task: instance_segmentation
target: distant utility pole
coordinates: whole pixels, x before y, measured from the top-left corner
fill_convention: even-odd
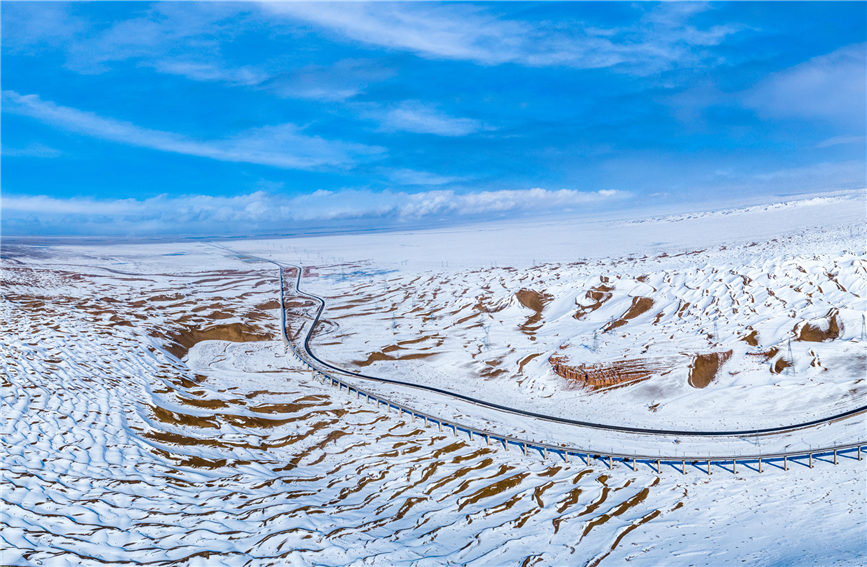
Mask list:
[[[867,316],[865,316],[862,312],[861,338],[861,340],[865,340],[866,337],[867,339]]]
[[[796,375],[795,362],[791,345],[791,339],[788,339],[788,356],[790,360],[791,364],[792,374]]]
[[[717,319],[715,318],[713,322],[714,332],[714,338],[718,343],[719,341],[719,337]]]
[[[487,351],[489,347],[489,324],[486,324],[483,326],[485,334],[484,343],[484,350]]]

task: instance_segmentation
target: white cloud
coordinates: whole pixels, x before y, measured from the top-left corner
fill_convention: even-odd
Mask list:
[[[383,154],[383,148],[326,139],[303,134],[297,126],[289,124],[267,126],[245,131],[227,139],[199,141],[175,133],[140,127],[131,123],[102,117],[96,114],[44,101],[37,95],[22,95],[13,91],[3,91],[4,112],[28,116],[62,129],[110,141],[167,152],[189,155],[222,161],[248,163],[288,169],[315,169],[325,167],[347,167],[358,161]]]
[[[865,144],[867,137],[863,136],[838,136],[829,138],[822,141],[816,145],[816,148],[823,148],[841,145],[858,144]]]
[[[372,224],[411,222],[429,217],[456,218],[484,215],[501,215],[570,210],[619,201],[629,196],[627,192],[608,190],[589,192],[563,189],[554,191],[537,188],[525,190],[486,191],[462,194],[440,190],[417,193],[360,190],[320,191],[297,196],[278,195],[260,192],[230,197],[218,197],[202,195],[162,196],[142,200],[130,199],[57,198],[46,196],[2,196],[4,230],[6,234],[32,233],[41,234],[71,233],[80,234],[197,234],[248,233],[265,230],[290,230],[300,225],[332,226],[336,221],[355,221]]]
[[[443,185],[461,182],[467,178],[441,175],[435,173],[410,169],[394,169],[386,172],[387,177],[393,182],[398,185],[407,185],[411,186],[426,185]]]
[[[70,13],[67,5],[59,3],[5,3],[2,12],[2,28],[3,52],[8,53],[20,53],[29,51],[38,47],[66,45],[78,39],[80,35],[86,28],[86,23]]]
[[[380,121],[381,129],[388,132],[401,131],[455,137],[467,135],[491,128],[479,120],[450,116],[440,111],[435,107],[415,101],[406,101],[399,105],[383,111],[379,111],[369,114]]]
[[[850,128],[860,133],[864,131],[867,111],[867,44],[862,43],[844,47],[826,55],[820,56],[770,76],[758,84],[744,96],[745,104],[757,111],[760,116],[770,118],[786,118],[819,119]]]
[[[215,57],[220,55],[221,44],[232,41],[234,34],[243,27],[245,16],[245,7],[227,3],[154,3],[143,10],[136,10],[137,17],[115,21],[110,26],[102,27],[91,26],[90,32],[66,44],[67,67],[82,73],[102,73],[114,62],[132,60],[150,62],[173,56],[180,52],[207,53]]]
[[[581,68],[601,68],[621,65],[638,74],[648,74],[679,63],[694,62],[701,57],[694,49],[718,44],[741,27],[727,24],[699,30],[687,22],[695,12],[706,7],[658,6],[647,12],[639,23],[617,28],[601,29],[588,26],[581,22],[572,22],[568,25],[499,18],[490,11],[471,5],[435,5],[423,3],[264,3],[262,8],[279,16],[312,23],[348,39],[375,46],[409,51],[428,58],[467,60],[486,65],[513,63],[534,66],[560,65]]]
[[[309,65],[288,71],[279,69],[279,65],[263,64],[257,67],[249,66],[232,67],[217,61],[213,58],[205,59],[174,58],[166,57],[143,63],[160,73],[181,76],[193,81],[222,83],[230,86],[249,87],[269,92],[279,97],[332,101],[344,101],[364,92],[369,83],[392,76],[394,71],[375,62],[356,59],[339,60],[328,66]]]
[[[459,215],[476,215],[517,211],[548,211],[576,207],[625,198],[629,196],[628,192],[613,190],[604,190],[592,192],[584,192],[566,189],[552,190],[535,188],[524,190],[508,190],[488,191],[460,194],[450,191],[432,191],[407,195],[404,202],[399,209],[401,217],[416,217],[448,214]]]
[[[281,97],[336,101],[346,100],[364,92],[370,83],[385,79],[393,75],[394,71],[380,61],[360,59],[343,59],[326,66],[320,65],[307,65],[298,69],[282,70],[276,67],[267,79],[261,82],[258,86]]]
[[[95,22],[77,18],[73,8],[63,4],[13,5],[4,8],[3,42],[5,51],[20,52],[46,46],[60,48],[66,53],[66,67],[82,74],[103,73],[119,62],[130,62],[160,73],[183,77],[193,81],[222,83],[229,86],[258,88],[282,97],[337,101],[346,100],[364,91],[369,83],[392,76],[395,72],[378,62],[359,59],[338,60],[326,66],[308,65],[298,68],[287,68],[286,57],[260,53],[253,64],[239,65],[229,61],[221,48],[243,29],[263,29],[256,12],[249,5],[225,3],[157,3],[144,10],[136,10],[136,17],[114,21],[110,26],[102,27]]]
[[[22,147],[11,147],[3,146],[0,150],[0,154],[7,157],[22,157],[45,158],[52,158],[62,156],[62,152],[56,149],[40,143],[33,143]]]
[[[838,162],[824,162],[754,174],[753,179],[768,185],[790,189],[795,188],[799,189],[820,190],[862,188],[867,187],[867,165],[864,160],[850,160]]]
[[[207,82],[220,82],[235,86],[246,86],[257,85],[268,79],[269,75],[263,71],[247,66],[234,68],[224,67],[211,63],[179,59],[160,59],[152,63],[153,68],[161,73],[182,76],[194,81]]]

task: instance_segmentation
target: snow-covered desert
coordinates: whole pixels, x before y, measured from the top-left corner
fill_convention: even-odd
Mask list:
[[[864,191],[844,191],[691,211],[546,217],[417,230],[289,238],[95,243],[21,239],[3,242],[0,365],[0,563],[14,565],[178,564],[275,565],[734,565],[863,565],[867,558],[867,463],[858,447],[867,441],[867,328],[867,263]],[[303,347],[309,333],[310,352],[338,369],[436,389],[410,387],[333,371],[352,391],[330,385]],[[474,429],[528,442],[531,450],[468,433]],[[390,403],[464,427],[456,430],[391,408]],[[532,444],[583,448],[589,456],[534,450]],[[592,454],[663,456],[638,460],[593,458]],[[738,456],[799,455],[738,462]]]

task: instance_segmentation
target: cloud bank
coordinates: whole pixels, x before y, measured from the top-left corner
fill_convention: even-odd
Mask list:
[[[405,101],[400,104],[383,112],[375,112],[371,115],[379,120],[383,131],[392,132],[398,131],[451,137],[464,136],[492,128],[482,122],[474,119],[447,115],[433,106],[424,104],[418,101]]]
[[[746,105],[753,108],[764,118],[788,118],[824,120],[856,132],[864,132],[867,113],[867,44],[861,43],[844,47],[825,55],[819,56],[780,72],[772,74],[757,85],[745,98]]]
[[[8,89],[3,94],[3,112],[27,116],[61,129],[92,137],[155,150],[230,162],[249,163],[287,169],[311,170],[326,167],[348,167],[363,159],[384,154],[385,148],[322,138],[305,134],[294,124],[270,125],[243,131],[230,138],[215,140],[198,140],[171,132],[146,128],[127,122],[104,117],[93,113],[45,101],[35,94],[23,95]]]
[[[323,191],[294,196],[257,192],[245,195],[224,197],[200,195],[172,196],[163,195],[147,199],[124,199],[58,198],[47,196],[2,196],[3,234],[82,235],[116,235],[199,234],[220,235],[280,232],[290,233],[307,229],[332,229],[345,227],[370,228],[411,225],[417,221],[452,221],[477,218],[497,218],[555,211],[578,211],[621,201],[631,195],[627,192],[614,190],[587,192],[566,189],[554,190],[536,188],[523,190],[501,190],[459,194],[448,190],[436,190],[418,193],[361,190]]]
[[[647,10],[637,24],[601,29],[576,22],[571,26],[504,18],[475,5],[436,5],[421,3],[281,3],[261,3],[262,8],[277,16],[307,22],[329,31],[338,37],[374,46],[411,52],[426,58],[470,61],[484,65],[517,64],[537,67],[560,66],[587,69],[619,67],[639,75],[647,75],[659,70],[696,62],[704,57],[699,49],[720,44],[730,35],[740,31],[740,26],[729,24],[700,28],[689,23],[693,15],[708,8],[699,4],[681,4],[657,6]]]

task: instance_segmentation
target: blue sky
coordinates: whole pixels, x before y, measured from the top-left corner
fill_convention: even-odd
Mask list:
[[[576,212],[865,187],[865,51],[867,7],[864,3],[720,3],[280,4],[2,3],[2,194],[4,234],[236,234],[311,228],[421,225],[552,212]]]

